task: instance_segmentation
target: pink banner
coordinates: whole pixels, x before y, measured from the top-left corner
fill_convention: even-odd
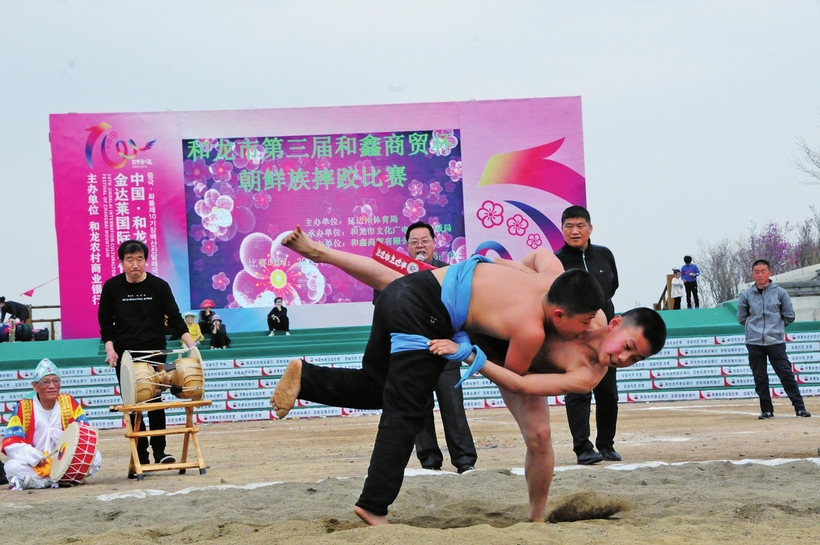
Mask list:
[[[517,258],[538,247],[560,245],[560,214],[567,205],[586,203],[580,97],[562,98],[272,110],[158,113],[70,114],[52,115],[50,121],[62,306],[71,312],[63,321],[63,338],[92,338],[98,336],[96,307],[103,282],[119,272],[116,248],[126,238],[144,239],[151,251],[148,270],[169,281],[181,309],[197,308],[202,299],[212,299],[231,319],[232,331],[261,330],[259,311],[279,295],[290,305],[319,305],[370,300],[369,292],[361,284],[295,256],[276,242],[297,223],[323,243],[368,256],[379,243],[405,254],[404,228],[417,219],[435,226],[437,258],[454,264],[474,252]]]

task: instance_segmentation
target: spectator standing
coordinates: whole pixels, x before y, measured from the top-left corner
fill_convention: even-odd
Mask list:
[[[697,280],[700,274],[699,268],[694,264],[692,262],[692,257],[687,255],[684,258],[685,265],[681,268],[681,273],[684,284],[687,304],[687,308],[692,308],[692,299],[694,299],[695,308],[699,308],[699,301]]]
[[[149,251],[147,245],[141,241],[127,240],[118,247],[118,255],[123,272],[107,280],[103,286],[98,309],[98,320],[109,366],[115,367],[118,381],[120,377],[122,355],[127,350],[147,350],[164,351],[166,347],[165,323],[167,318],[169,326],[188,348],[194,347],[194,342],[182,317],[170,287],[164,280],[145,271]],[[151,436],[150,443],[156,463],[174,463],[175,458],[165,452],[166,439],[164,435]],[[166,415],[163,409],[147,411],[151,431],[166,429]],[[137,448],[140,464],[149,464],[148,439],[142,436],[138,441]],[[166,361],[166,355],[157,353],[150,357],[150,362],[155,370]],[[137,431],[144,431],[144,422],[132,423]],[[151,402],[160,402],[161,398],[157,397]]]
[[[571,393],[565,395],[568,424],[573,438],[573,449],[576,454],[578,464],[587,465],[598,463],[604,460],[620,461],[622,456],[614,450],[614,438],[617,426],[618,400],[616,369],[612,366],[592,392],[581,394]],[[614,307],[612,299],[619,285],[617,270],[613,254],[607,247],[591,244],[590,239],[593,228],[589,213],[583,206],[572,206],[563,211],[561,222],[565,245],[554,253],[562,263],[565,270],[582,269],[592,274],[602,289],[605,299],[602,309],[609,323],[614,316]],[[590,433],[591,400],[594,393],[596,403],[597,453],[589,439]]]
[[[444,430],[445,439],[451,463],[460,474],[474,470],[477,459],[477,453],[466,416],[462,388],[454,388],[460,377],[461,361],[448,361],[437,381],[435,391]],[[440,267],[448,265],[435,258],[435,234],[432,226],[423,222],[415,222],[408,227],[405,236],[408,252],[413,258],[436,267]],[[432,409],[426,416],[424,428],[415,438],[415,451],[423,469],[440,470],[445,459],[437,441],[434,416]],[[378,292],[374,292],[374,303]]]
[[[678,269],[673,269],[673,277],[671,281],[671,296],[673,300],[673,310],[677,310],[681,309],[681,300],[685,292],[685,288],[683,280],[681,278],[681,271]]]
[[[275,297],[275,307],[267,314],[267,323],[269,331],[269,336],[274,336],[274,331],[284,331],[286,335],[290,335],[289,328],[289,319],[287,313],[287,308],[283,306],[283,299],[280,297]]]
[[[785,340],[785,328],[795,320],[795,314],[788,292],[770,280],[771,273],[768,261],[760,259],[754,262],[752,273],[754,284],[741,294],[738,301],[738,320],[745,328],[745,341],[749,356],[749,364],[754,377],[755,389],[760,401],[761,412],[758,419],[774,418],[774,412],[769,385],[767,366],[767,357],[779,379],[795,410],[797,417],[808,417],[812,415],[807,411],[790,363],[786,353]]]

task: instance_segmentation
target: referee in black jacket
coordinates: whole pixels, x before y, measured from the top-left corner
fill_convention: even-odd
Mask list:
[[[614,438],[616,431],[618,408],[618,395],[615,368],[610,368],[604,378],[592,391],[585,394],[565,394],[565,400],[567,416],[578,464],[587,465],[598,463],[604,460],[620,461],[621,457],[614,449]],[[602,288],[605,298],[602,309],[608,322],[615,316],[612,298],[619,285],[616,264],[612,253],[607,247],[590,244],[590,238],[593,228],[588,210],[581,206],[571,206],[562,212],[561,227],[565,243],[555,254],[562,263],[565,270],[582,269],[592,274]],[[597,436],[595,444],[597,452],[590,441],[590,426],[591,400],[594,392],[596,403],[596,418]]]

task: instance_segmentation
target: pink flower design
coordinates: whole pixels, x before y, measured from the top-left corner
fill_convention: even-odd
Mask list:
[[[233,164],[223,159],[219,159],[210,166],[210,170],[214,181],[229,181],[232,175],[231,172],[233,169]]]
[[[542,245],[542,241],[541,236],[537,233],[530,233],[527,238],[527,245],[534,249],[538,248]]]
[[[453,264],[467,260],[466,241],[464,237],[458,237],[453,240],[451,248],[447,255],[446,262]]]
[[[207,184],[203,182],[195,182],[193,186],[193,191],[194,195],[198,198],[202,198],[203,195],[207,189]]]
[[[463,169],[462,165],[462,161],[458,160],[449,160],[449,166],[445,170],[445,172],[450,178],[453,182],[459,181],[462,177],[462,173]]]
[[[245,237],[240,247],[239,257],[244,269],[235,276],[232,293],[239,307],[272,307],[276,297],[282,297],[287,305],[313,304],[321,302],[326,298],[326,280],[314,263],[297,256],[280,244],[281,240],[291,231],[287,231],[272,239],[265,234],[254,232]]]
[[[451,181],[447,181],[445,184],[445,188],[448,193],[453,193],[455,190],[455,184]]]
[[[224,292],[227,288],[230,283],[230,279],[226,276],[224,272],[220,272],[216,275],[212,275],[212,287],[219,290]]]
[[[518,236],[522,236],[524,235],[529,224],[528,220],[520,214],[516,214],[508,219],[506,223],[507,223],[508,231],[510,235]]]
[[[424,188],[425,188],[424,184],[415,179],[413,179],[407,186],[409,192],[412,197],[417,197],[421,196],[424,192]]]
[[[217,244],[214,240],[205,238],[201,242],[201,252],[211,258],[218,250]]]
[[[411,198],[406,200],[404,208],[402,212],[404,216],[408,218],[411,223],[415,222],[426,215],[426,211],[424,207],[424,201],[420,199],[415,199]]]
[[[207,166],[204,159],[200,158],[195,161],[189,160],[185,160],[183,164],[184,182],[186,186],[192,186],[196,183],[206,183],[211,176],[210,171]]]
[[[204,229],[201,224],[192,224],[189,230],[189,236],[195,240],[200,241],[205,235]]]
[[[435,248],[447,248],[449,245],[453,237],[448,232],[444,231],[440,231],[436,233],[435,240]]]
[[[501,204],[486,200],[477,211],[476,214],[477,218],[481,221],[483,226],[488,229],[499,225],[503,222],[504,207]]]
[[[358,205],[353,208],[353,217],[358,218],[363,222],[365,222],[367,218],[371,217],[378,212],[378,207],[375,199],[363,199],[361,205]]]
[[[253,171],[259,169],[260,165],[265,154],[265,150],[264,146],[258,144],[257,138],[251,138],[246,143],[245,139],[241,139],[234,142],[234,157],[233,164],[235,168],[240,169],[244,168]]]
[[[458,144],[458,140],[454,135],[454,130],[433,130],[429,145],[429,152],[437,156],[447,156]]]
[[[267,210],[272,199],[272,197],[265,191],[260,191],[253,195],[254,207],[263,210]]]
[[[442,192],[442,188],[441,184],[437,181],[431,181],[429,184],[429,188],[430,194],[433,194],[437,196]]]
[[[221,194],[216,190],[212,188],[205,192],[203,199],[197,201],[194,207],[195,212],[202,218],[202,226],[216,237],[221,237],[226,235],[233,223],[233,218],[231,213],[234,208],[233,198]]]

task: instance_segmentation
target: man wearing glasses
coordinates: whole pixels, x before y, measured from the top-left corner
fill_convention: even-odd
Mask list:
[[[451,360],[445,366],[439,378],[435,388],[444,430],[445,438],[451,462],[460,474],[474,470],[477,457],[477,453],[464,409],[463,393],[461,388],[455,388],[455,384],[459,381],[461,362]],[[417,260],[436,267],[446,266],[447,264],[435,258],[435,238],[433,226],[423,222],[415,222],[408,227],[405,236],[409,255]],[[434,417],[432,410],[427,417],[423,431],[416,436],[415,441],[416,452],[423,469],[440,470],[443,463],[443,455],[437,441]],[[374,304],[379,291],[374,290]]]

